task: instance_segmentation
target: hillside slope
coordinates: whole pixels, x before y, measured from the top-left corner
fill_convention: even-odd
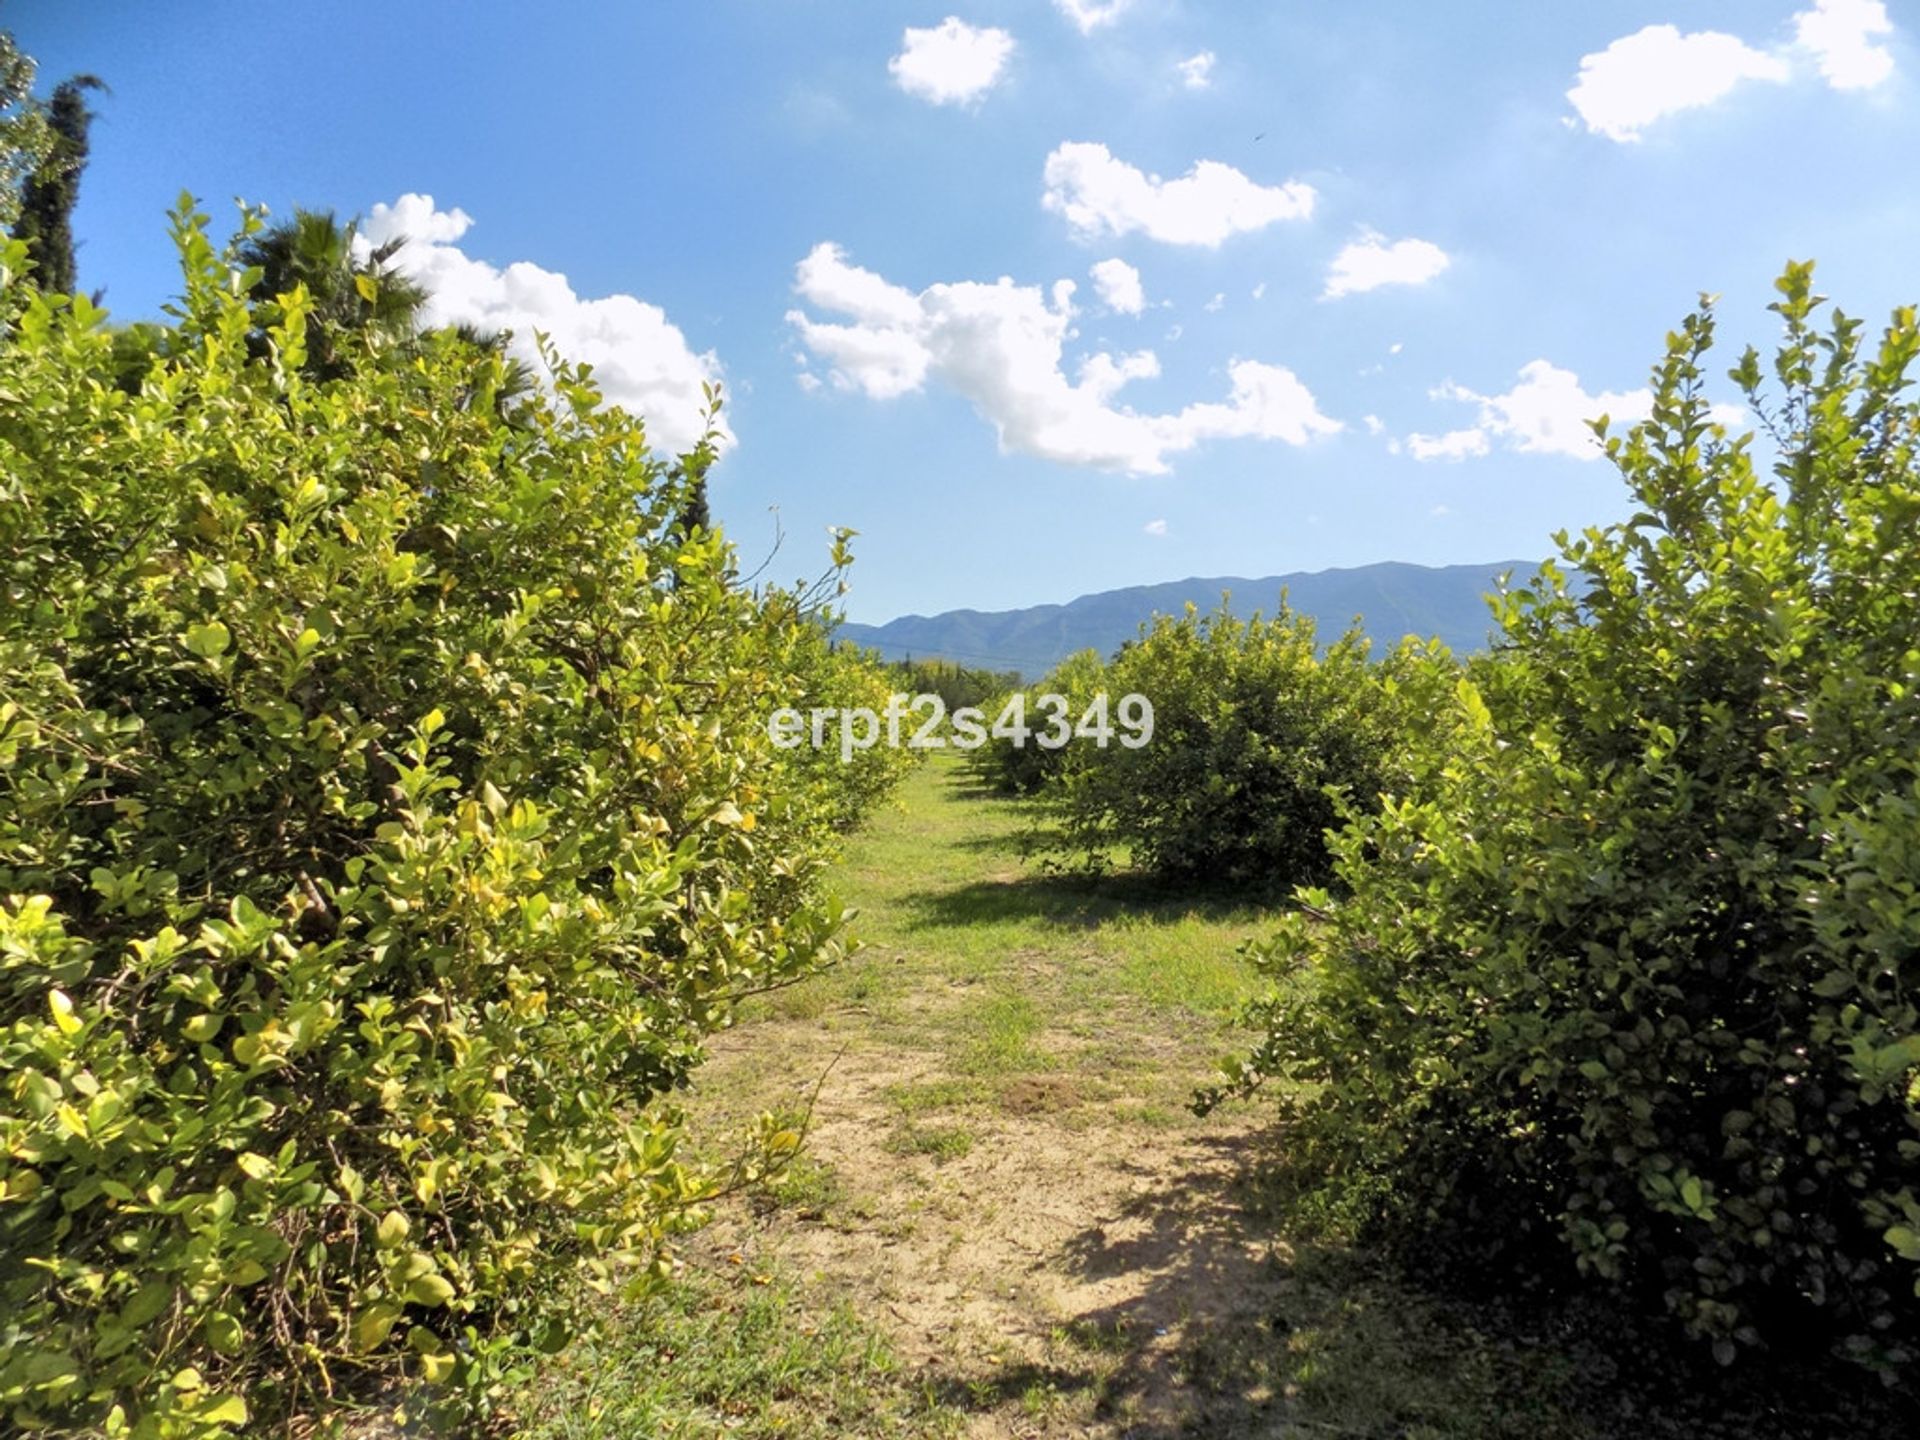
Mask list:
[[[847,623],[838,632],[840,638],[875,649],[889,659],[940,657],[975,666],[1017,670],[1036,678],[1068,654],[1088,647],[1109,654],[1155,613],[1179,614],[1189,602],[1207,611],[1228,592],[1234,613],[1273,612],[1284,589],[1294,610],[1315,616],[1323,638],[1332,639],[1357,615],[1379,648],[1408,634],[1439,638],[1458,653],[1485,648],[1491,619],[1483,597],[1503,572],[1513,571],[1517,582],[1534,573],[1535,561],[1510,560],[1477,564],[1433,567],[1397,562],[1252,579],[1237,577],[1194,578],[1096,593],[1062,604],[994,612],[955,610],[932,616],[909,615],[878,626]]]

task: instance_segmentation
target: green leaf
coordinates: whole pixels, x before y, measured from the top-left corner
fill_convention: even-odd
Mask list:
[[[183,1034],[190,1040],[200,1044],[211,1041],[218,1035],[223,1023],[223,1016],[211,1014],[201,1014],[189,1018],[182,1027]]]
[[[238,1319],[226,1311],[217,1311],[209,1315],[204,1327],[208,1343],[216,1353],[229,1356],[239,1353],[244,1342],[244,1330]]]
[[[409,1283],[405,1295],[410,1303],[431,1307],[443,1306],[455,1297],[455,1287],[443,1277],[435,1273],[418,1277]]]
[[[405,1214],[397,1210],[391,1210],[379,1222],[376,1233],[378,1245],[382,1248],[396,1247],[405,1241],[410,1232],[410,1224]]]
[[[183,638],[188,650],[204,659],[212,659],[224,653],[231,645],[231,634],[226,625],[218,620],[189,626]]]
[[[236,1394],[228,1394],[195,1407],[195,1417],[204,1423],[219,1425],[241,1425],[246,1423],[249,1417],[249,1411],[244,1398]]]
[[[355,1348],[363,1354],[377,1349],[386,1339],[403,1312],[400,1305],[391,1301],[379,1301],[365,1307],[355,1314],[350,1328]]]

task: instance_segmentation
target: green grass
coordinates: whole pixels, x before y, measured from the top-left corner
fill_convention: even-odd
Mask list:
[[[942,1162],[963,1157],[971,1152],[975,1143],[974,1132],[963,1126],[930,1126],[908,1125],[898,1131],[888,1145],[895,1153],[928,1156]]]
[[[753,1015],[809,1021],[898,1052],[926,1052],[949,1077],[990,1081],[1070,1067],[1082,1076],[1152,1074],[1155,1107],[1178,1111],[1213,1060],[1236,1045],[1230,1022],[1258,984],[1238,947],[1266,930],[1270,910],[1167,895],[1130,877],[1047,873],[1019,859],[1019,836],[1031,819],[1022,803],[982,793],[950,759],[924,765],[907,780],[899,805],[854,837],[842,869],[843,891],[858,911],[851,929],[866,949],[838,971],[767,999]],[[1135,1042],[1143,1031],[1167,1042],[1144,1049]],[[1203,1057],[1199,1067],[1169,1068],[1169,1060]]]
[[[902,1372],[884,1339],[844,1303],[819,1309],[788,1277],[743,1265],[685,1270],[668,1293],[618,1314],[607,1339],[582,1343],[549,1369],[518,1434],[529,1440],[691,1440],[697,1437],[811,1437],[946,1436],[959,1433],[962,1415]]]

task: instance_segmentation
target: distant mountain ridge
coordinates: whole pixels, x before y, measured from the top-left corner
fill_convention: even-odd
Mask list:
[[[1283,588],[1294,611],[1314,615],[1323,641],[1335,638],[1358,616],[1378,651],[1408,634],[1438,638],[1460,654],[1486,648],[1492,619],[1484,598],[1501,574],[1512,570],[1517,584],[1532,576],[1538,561],[1513,560],[1478,564],[1433,567],[1394,562],[1252,579],[1237,577],[1193,578],[1085,595],[1067,603],[993,612],[962,609],[931,616],[907,615],[881,625],[842,624],[836,637],[876,650],[889,659],[946,659],[977,668],[1016,669],[1029,679],[1038,678],[1067,655],[1089,647],[1109,655],[1155,614],[1181,614],[1188,603],[1211,611],[1229,591],[1234,614],[1274,613]]]

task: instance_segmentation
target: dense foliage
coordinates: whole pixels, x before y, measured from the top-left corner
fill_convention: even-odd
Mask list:
[[[34,101],[32,92],[38,68],[33,59],[19,50],[10,32],[0,31],[0,229],[11,231],[20,214],[22,185],[44,162],[55,140],[43,107]]]
[[[1377,664],[1368,659],[1368,642],[1356,627],[1323,649],[1318,643],[1312,618],[1285,611],[1272,618],[1237,619],[1224,607],[1212,613],[1157,618],[1093,677],[1069,679],[1107,694],[1110,708],[1129,695],[1142,695],[1153,705],[1153,738],[1140,748],[1073,742],[1046,788],[1060,848],[1096,861],[1121,846],[1134,867],[1175,883],[1265,889],[1323,882],[1331,866],[1324,834],[1337,822],[1342,799],[1368,809],[1395,772],[1412,682],[1428,674],[1407,647]],[[1081,701],[1070,695],[1070,710],[1078,716]]]
[[[949,714],[964,707],[986,708],[991,701],[1018,687],[1021,680],[1019,671],[995,671],[961,665],[956,662],[937,659],[907,659],[886,666],[895,690],[906,695],[937,695]]]
[[[816,748],[809,740],[796,748],[782,751],[794,775],[793,794],[830,797],[827,816],[835,829],[846,830],[885,800],[926,753],[882,742],[842,751],[837,720],[823,731],[826,743]],[[896,672],[867,651],[832,642],[830,627],[815,624],[799,629],[793,672],[804,682],[800,688],[781,694],[776,703],[808,714],[816,708],[865,709],[880,715],[897,689]],[[779,599],[795,620],[817,612],[803,586]],[[779,607],[772,611],[778,624],[788,616]]]
[[[1768,383],[1751,349],[1730,373],[1759,416],[1773,458],[1771,478],[1713,419],[1706,395],[1714,319],[1705,305],[1669,340],[1649,421],[1605,442],[1637,505],[1631,520],[1563,543],[1564,562],[1500,601],[1503,644],[1435,717],[1410,784],[1377,815],[1357,817],[1335,844],[1347,900],[1308,895],[1320,918],[1294,917],[1265,955],[1281,984],[1260,1015],[1269,1032],[1240,1081],[1277,1077],[1298,1147],[1313,1147],[1341,1192],[1401,1239],[1473,1262],[1569,1254],[1582,1272],[1664,1305],[1729,1361],[1747,1346],[1821,1334],[1864,1363],[1910,1365],[1920,1344],[1920,557],[1920,411],[1908,390],[1920,329],[1905,308],[1874,349],[1851,317],[1817,328],[1810,266],[1793,265],[1779,283],[1785,334]]]
[[[499,353],[450,333],[396,339],[375,328],[329,336],[346,365],[324,380],[307,365],[305,291],[255,301],[250,273],[183,208],[184,298],[130,382],[99,310],[22,284],[23,246],[8,244],[0,316],[0,1263],[0,1428],[168,1437],[261,1432],[286,1415],[419,1390],[451,1409],[485,1407],[526,1347],[566,1342],[570,1283],[644,1283],[706,1183],[676,1160],[672,1092],[740,998],[834,955],[840,915],[817,883],[832,835],[881,785],[773,751],[764,724],[772,698],[883,684],[847,658],[823,669],[823,627],[795,592],[744,590],[722,537],[678,522],[690,476],[650,454],[639,422],[601,403],[588,372],[553,361],[551,381],[504,417],[492,397],[510,375]]]
[[[364,246],[354,222],[341,223],[333,213],[297,209],[287,219],[261,227],[245,237],[235,258],[254,276],[248,290],[254,303],[257,345],[263,350],[279,317],[277,297],[299,290],[304,298],[304,365],[314,378],[336,379],[350,367],[353,349],[349,338],[372,330],[393,341],[404,341],[414,333],[429,296],[424,286],[390,263],[405,243],[396,237],[378,246]]]
[[[1015,735],[1009,726],[1002,726],[968,756],[973,773],[983,784],[1004,795],[1033,795],[1057,786],[1069,766],[1085,758],[1083,742],[1075,742],[1056,747],[1040,745],[1032,735]],[[1056,694],[1067,702],[1067,715],[1078,720],[1107,685],[1107,665],[1097,651],[1088,648],[1066,657],[1032,689],[1023,690],[1014,685],[1002,687],[975,703],[991,725],[1008,715],[1008,707],[1018,694],[1021,714],[1039,709],[1039,697]]]

